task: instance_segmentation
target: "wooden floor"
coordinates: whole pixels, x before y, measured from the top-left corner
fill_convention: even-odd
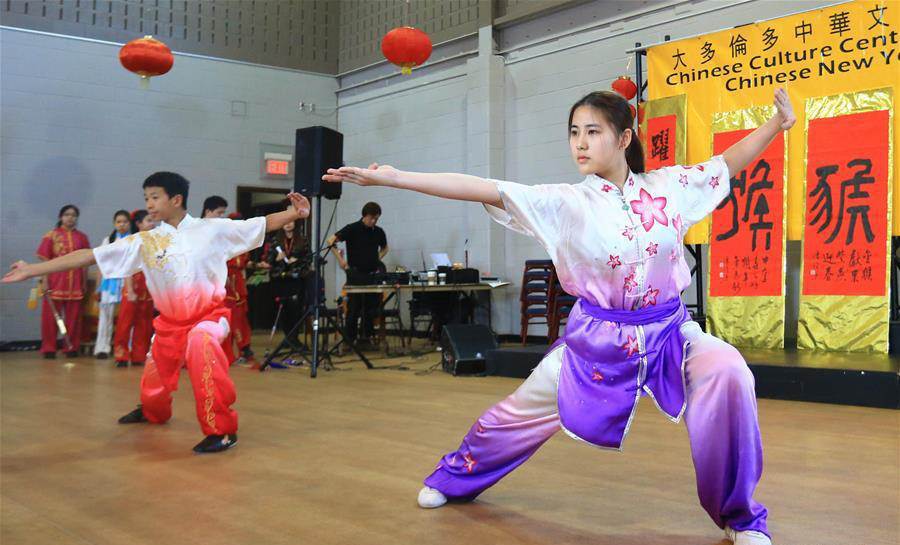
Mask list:
[[[3,545],[180,544],[224,545],[315,544],[466,544],[723,545],[727,543],[697,502],[686,430],[665,420],[646,399],[642,401],[623,454],[599,451],[557,434],[527,463],[472,503],[422,511],[414,502],[422,481],[444,452],[454,448],[477,414],[518,386],[520,379],[453,377],[440,372],[420,374],[439,360],[437,354],[374,363],[404,363],[410,370],[367,370],[359,363],[345,363],[311,381],[305,368],[260,373],[241,366],[232,369],[241,421],[239,446],[223,454],[196,456],[190,449],[201,438],[186,375],[175,400],[175,418],[165,426],[118,425],[115,419],[135,406],[140,368],[115,369],[108,359],[43,360],[34,352],[0,353],[0,541]],[[767,400],[760,400],[759,409],[766,456],[766,469],[756,498],[768,506],[775,545],[896,545],[900,539],[900,474],[900,411]]]

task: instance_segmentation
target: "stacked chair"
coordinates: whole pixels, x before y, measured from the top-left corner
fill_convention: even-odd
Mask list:
[[[577,299],[577,297],[571,295],[564,291],[559,281],[554,267],[552,271],[548,299],[548,340],[550,344],[554,343],[559,337],[559,329],[563,322],[568,316]]]
[[[563,325],[578,298],[565,292],[560,283],[554,266],[551,260],[528,260],[525,264],[520,298],[521,310],[521,338],[523,346],[527,344],[528,326],[534,324],[546,324],[548,328],[548,339],[551,344],[559,338],[559,328]]]
[[[528,327],[532,324],[549,324],[549,309],[550,283],[554,268],[551,260],[526,260],[525,265],[520,298],[521,310],[521,341],[524,346],[527,342]]]

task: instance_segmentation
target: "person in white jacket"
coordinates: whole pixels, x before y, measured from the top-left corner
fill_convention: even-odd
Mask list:
[[[123,280],[119,278],[105,278],[98,282],[97,291],[100,301],[97,334],[94,349],[94,356],[99,359],[107,359],[111,351],[111,340],[115,325],[114,321],[116,308],[121,301]],[[117,210],[114,215],[114,228],[108,237],[103,239],[103,245],[111,244],[119,239],[126,237],[129,233],[132,218],[127,210]]]

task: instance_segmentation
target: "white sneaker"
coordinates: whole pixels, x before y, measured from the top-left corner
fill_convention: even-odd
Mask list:
[[[436,508],[444,505],[448,501],[445,495],[439,491],[433,488],[425,486],[419,492],[417,501],[419,506],[427,509]]]
[[[741,531],[736,531],[729,526],[726,525],[724,530],[727,539],[731,540],[736,545],[772,545],[770,538],[761,532],[751,530]]]

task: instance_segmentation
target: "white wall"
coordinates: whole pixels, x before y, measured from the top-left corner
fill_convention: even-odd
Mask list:
[[[291,188],[291,183],[260,179],[260,143],[293,145],[295,128],[311,125],[335,126],[335,81],[334,77],[179,55],[170,73],[152,80],[148,89],[141,89],[137,78],[118,64],[118,45],[5,29],[0,29],[0,233],[0,264],[4,269],[16,259],[32,260],[41,236],[55,224],[57,211],[63,204],[74,203],[82,210],[79,226],[96,246],[111,231],[113,211],[120,208],[133,209],[144,206],[140,185],[146,176],[157,170],[174,170],[191,180],[188,211],[196,216],[205,196],[221,194],[234,206],[236,185]],[[26,310],[25,302],[30,285],[0,286],[0,341],[39,338],[39,313]],[[246,116],[232,115],[232,101],[247,102]],[[316,103],[316,114],[298,111],[299,101]]]
[[[438,172],[457,172],[465,170],[465,77],[459,77],[448,81],[406,92],[398,93],[340,109],[339,129],[345,136],[344,161],[349,165],[367,165],[372,162],[400,166],[405,169]],[[440,200],[415,193],[394,191],[381,188],[361,188],[357,186],[345,186],[339,209],[337,227],[359,219],[362,206],[369,201],[378,202],[383,210],[379,225],[386,230],[391,251],[385,260],[387,266],[421,264],[420,251],[448,252],[452,258],[461,260],[463,243],[465,239],[464,203]]]
[[[410,170],[437,172],[466,172],[466,74],[464,64],[448,68],[441,75],[442,81],[422,86],[422,75],[411,90],[403,91],[402,85],[410,85],[408,80],[399,82],[400,86],[387,93],[380,89],[364,90],[358,93],[345,93],[339,99],[338,128],[344,135],[344,160],[347,165],[366,166],[373,162]],[[421,269],[423,251],[430,267],[429,253],[446,252],[453,260],[462,261],[465,241],[469,235],[465,220],[467,203],[442,200],[415,193],[349,185],[344,186],[333,231],[359,219],[363,205],[370,201],[378,202],[383,211],[378,225],[385,230],[390,250],[384,261],[389,271],[400,265],[416,270]],[[328,284],[343,285],[345,278],[342,271],[327,279]]]

